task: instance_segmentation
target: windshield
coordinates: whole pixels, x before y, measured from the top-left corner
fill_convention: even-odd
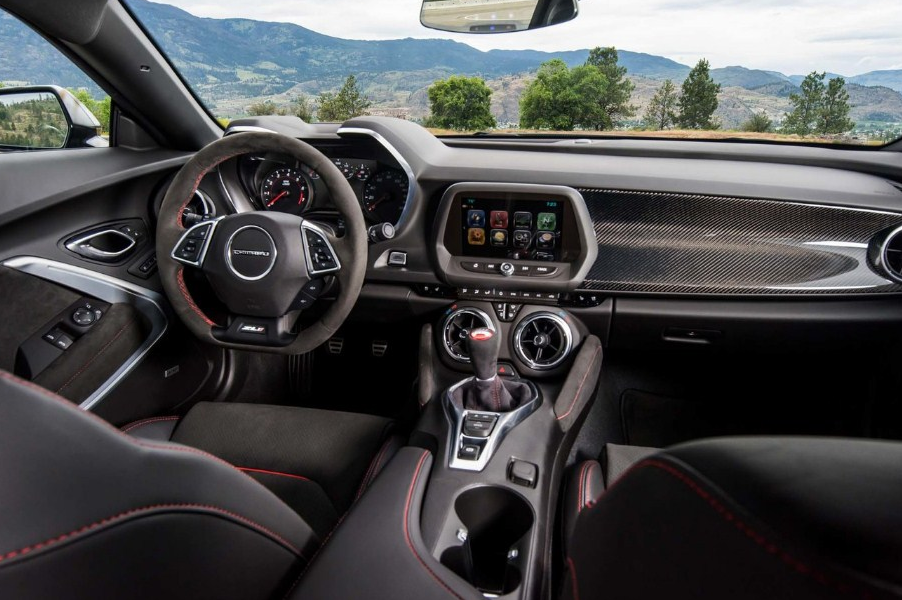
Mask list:
[[[420,7],[416,0],[308,0],[295,2],[227,0],[171,0],[168,4],[126,0],[127,4],[209,110],[224,124],[237,117],[289,113],[310,122],[339,122],[360,114],[391,116],[416,121],[440,134],[597,135],[708,139],[741,139],[796,143],[885,144],[902,135],[902,3],[897,0],[697,0],[584,0],[574,21],[542,29],[495,35],[466,35],[426,29],[419,23]]]

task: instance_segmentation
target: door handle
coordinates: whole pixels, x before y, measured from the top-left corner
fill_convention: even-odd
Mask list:
[[[134,249],[137,244],[136,240],[123,232],[112,228],[99,229],[69,241],[65,245],[67,249],[81,256],[95,260],[107,262],[115,262],[125,257]]]

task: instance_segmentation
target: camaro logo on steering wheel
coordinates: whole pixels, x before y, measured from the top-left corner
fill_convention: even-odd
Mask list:
[[[246,250],[240,249],[232,249],[232,255],[242,255],[255,256],[268,257],[272,254],[268,251]]]

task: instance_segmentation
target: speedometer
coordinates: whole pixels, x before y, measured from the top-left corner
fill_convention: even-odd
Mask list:
[[[261,185],[261,199],[266,210],[291,213],[300,215],[305,209],[311,198],[311,187],[305,175],[294,168],[284,167],[271,172],[263,181]]]
[[[374,222],[388,222],[396,224],[405,208],[409,186],[408,178],[402,171],[394,169],[386,169],[375,174],[366,182],[363,199],[363,207],[367,216]]]

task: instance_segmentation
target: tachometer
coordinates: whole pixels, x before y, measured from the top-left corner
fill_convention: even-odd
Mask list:
[[[305,175],[294,168],[284,167],[271,172],[263,181],[261,187],[261,199],[266,210],[300,214],[305,210],[311,199],[311,186]]]
[[[372,221],[397,223],[405,207],[409,186],[408,178],[402,171],[394,169],[386,169],[375,174],[367,182],[364,189],[363,206],[366,214]]]

